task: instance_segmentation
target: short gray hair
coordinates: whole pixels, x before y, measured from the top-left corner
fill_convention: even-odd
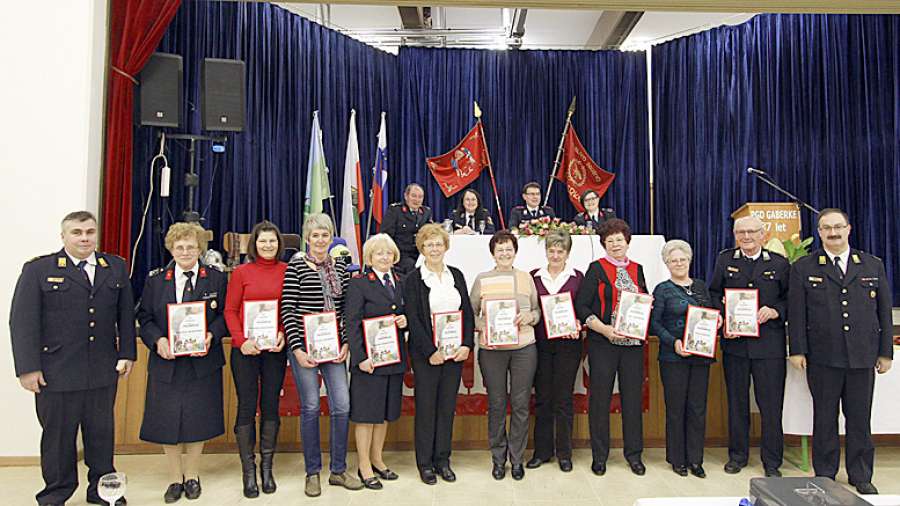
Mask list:
[[[572,242],[571,235],[567,231],[560,229],[555,229],[550,231],[545,238],[545,249],[548,250],[552,247],[559,247],[563,249],[567,252],[571,252]]]
[[[303,233],[303,241],[308,244],[309,240],[309,236],[313,230],[327,230],[334,237],[334,226],[330,216],[324,213],[314,213],[307,216],[304,221],[302,235]]]
[[[752,222],[759,229],[764,228],[764,224],[761,219],[757,216],[753,215],[749,215],[740,217],[734,220],[733,226],[733,230],[737,230],[737,227],[742,223],[748,223]]]
[[[667,262],[672,253],[676,251],[682,251],[688,258],[689,262],[692,258],[692,248],[686,241],[678,239],[674,239],[666,242],[662,249],[661,255],[664,262]]]

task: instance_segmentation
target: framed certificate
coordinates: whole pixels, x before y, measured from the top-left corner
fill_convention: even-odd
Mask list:
[[[616,311],[614,323],[614,330],[624,336],[644,341],[646,340],[649,326],[649,322],[653,299],[653,295],[626,291],[621,291],[619,294],[618,306]]]
[[[552,339],[560,338],[569,336],[578,332],[578,327],[572,299],[570,292],[562,292],[554,295],[545,295],[541,297],[541,302],[542,312],[547,338]]]
[[[711,358],[715,357],[717,338],[717,327],[720,314],[718,310],[694,306],[688,306],[685,328],[682,344],[685,352],[695,355]]]
[[[367,355],[372,361],[374,368],[399,363],[401,358],[399,337],[393,314],[381,317],[371,318],[363,320],[364,341]]]
[[[183,356],[206,352],[206,339],[207,329],[205,313],[206,305],[205,301],[167,304],[169,352],[175,356]]]
[[[303,316],[306,352],[312,360],[318,363],[336,361],[340,354],[341,347],[337,321],[336,312],[330,311],[328,312],[305,314]]]
[[[243,301],[243,331],[246,339],[255,341],[258,348],[264,350],[275,348],[277,343],[278,325],[278,300]]]
[[[463,331],[462,318],[462,311],[451,311],[449,312],[440,312],[432,314],[433,333],[433,340],[434,344],[444,355],[447,360],[453,357],[462,345]]]
[[[758,313],[759,309],[759,294],[758,289],[725,289],[725,319],[726,333],[736,336],[753,337],[759,337]]]
[[[515,345],[519,344],[518,327],[514,321],[518,313],[518,305],[516,299],[490,299],[483,301],[483,312],[485,319],[485,328],[487,345],[492,346],[506,346]]]

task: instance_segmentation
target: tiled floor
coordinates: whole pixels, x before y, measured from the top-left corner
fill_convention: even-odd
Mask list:
[[[519,504],[630,506],[637,498],[679,496],[738,496],[747,494],[750,477],[760,476],[762,470],[757,460],[737,475],[726,475],[722,469],[727,456],[724,448],[707,449],[705,465],[708,478],[681,477],[673,473],[666,462],[663,449],[646,449],[644,456],[649,471],[642,477],[634,476],[627,468],[619,450],[614,450],[605,477],[596,477],[590,471],[590,451],[576,450],[574,472],[561,473],[554,461],[534,471],[528,470],[522,482],[513,481],[509,475],[499,483],[490,476],[490,459],[487,451],[460,451],[453,454],[452,462],[459,479],[455,484],[440,482],[435,486],[426,486],[418,480],[412,452],[391,452],[386,454],[386,463],[401,476],[399,480],[386,483],[383,491],[349,491],[325,485],[327,474],[323,474],[323,495],[317,499],[304,497],[302,455],[297,453],[276,455],[275,472],[279,487],[275,494],[247,500],[241,496],[240,466],[236,455],[205,455],[202,460],[201,478],[204,493],[198,501],[181,500],[178,504],[241,505],[290,505],[302,503],[329,505],[443,505],[464,506],[480,504],[495,506]],[[129,505],[163,505],[162,495],[167,485],[164,456],[117,456],[116,464],[129,478]],[[35,467],[0,468],[1,505],[34,505],[33,495],[42,485],[39,468]],[[875,483],[882,493],[900,494],[900,448],[877,449]],[[84,505],[86,470],[82,464],[80,477],[82,483],[69,505]],[[782,469],[787,477],[805,475],[788,463]],[[837,479],[846,485],[846,476],[842,471]],[[350,454],[351,466],[356,457]]]

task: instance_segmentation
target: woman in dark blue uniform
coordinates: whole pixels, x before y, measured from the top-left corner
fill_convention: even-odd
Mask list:
[[[574,217],[574,224],[581,226],[587,226],[592,227],[595,233],[600,234],[600,229],[604,223],[611,219],[616,218],[614,211],[608,208],[601,208],[599,204],[600,197],[595,190],[587,190],[580,196],[580,201],[585,211],[578,214]]]
[[[394,241],[386,234],[377,234],[365,242],[363,250],[363,260],[368,269],[350,281],[345,308],[345,318],[350,350],[350,420],[356,424],[355,433],[359,464],[359,475],[367,489],[382,489],[379,479],[394,480],[399,477],[384,464],[382,452],[387,430],[387,422],[398,419],[401,412],[403,377],[407,361],[406,344],[401,330],[407,327],[399,278],[392,268],[400,260],[400,253]],[[393,364],[375,367],[372,358],[367,353],[362,320],[392,315],[397,328],[400,360]]]
[[[457,235],[468,235],[485,234],[492,235],[495,231],[495,227],[491,217],[486,208],[483,207],[480,194],[474,189],[469,188],[464,190],[460,198],[459,205],[451,212],[449,217],[453,222],[453,233]]]
[[[201,264],[198,257],[207,246],[200,240],[204,231],[198,224],[176,223],[169,228],[165,240],[166,247],[173,256],[173,263],[148,275],[137,312],[141,338],[150,350],[145,408],[140,434],[141,440],[162,444],[168,461],[168,469],[171,483],[164,495],[165,503],[175,502],[184,494],[189,500],[198,498],[201,492],[198,465],[204,442],[224,433],[223,388],[221,369],[225,363],[221,340],[228,333],[223,313],[227,282],[226,275],[215,268]],[[206,322],[206,352],[176,357],[169,352],[167,305],[185,302],[204,302]]]

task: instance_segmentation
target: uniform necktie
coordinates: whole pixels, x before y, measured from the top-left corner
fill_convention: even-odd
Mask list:
[[[193,289],[192,276],[193,278],[194,272],[192,271],[186,271],[183,275],[187,278],[183,289],[181,302],[184,302],[190,298],[190,294],[192,293]]]
[[[474,230],[474,220],[472,215],[467,215],[467,219],[466,226]]]
[[[833,262],[835,267],[837,271],[837,273],[840,279],[843,279],[844,275],[843,268],[842,270],[841,263],[841,257],[837,256],[835,256]]]
[[[393,282],[391,278],[390,273],[385,273],[383,277],[385,287],[389,293],[390,297],[393,299],[395,296],[395,288]]]
[[[536,218],[538,217],[538,213],[537,210],[531,210],[530,213],[532,218]]]
[[[92,282],[88,273],[86,269],[86,266],[88,262],[85,260],[81,260],[77,265],[81,272],[85,280],[92,286]]]

